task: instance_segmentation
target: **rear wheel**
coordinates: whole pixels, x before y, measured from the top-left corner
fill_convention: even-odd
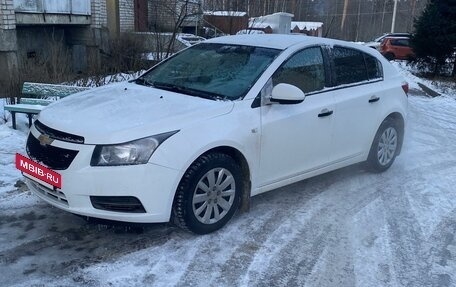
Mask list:
[[[200,157],[190,166],[184,175],[178,187],[175,199],[173,210],[176,222],[179,226],[198,234],[204,234],[212,232],[224,226],[233,216],[239,205],[243,182],[241,170],[238,164],[230,156],[220,153],[211,153]]]
[[[386,119],[381,125],[377,132],[371,147],[367,162],[368,166],[371,171],[378,172],[382,172],[388,169],[393,163],[398,153],[399,148],[401,144],[400,141],[402,139],[402,135],[400,134],[400,130],[396,122],[392,119]]]

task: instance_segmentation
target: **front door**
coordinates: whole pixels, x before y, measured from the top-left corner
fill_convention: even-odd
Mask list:
[[[259,185],[263,187],[272,184],[301,175],[305,173],[319,168],[327,164],[330,158],[331,134],[333,124],[332,115],[334,109],[333,96],[322,91],[325,85],[325,74],[321,47],[311,47],[298,52],[289,58],[276,72],[272,78],[272,84],[286,83],[297,86],[307,95],[303,103],[288,105],[282,104],[262,105],[261,110],[262,129],[261,134],[261,147],[259,181]]]

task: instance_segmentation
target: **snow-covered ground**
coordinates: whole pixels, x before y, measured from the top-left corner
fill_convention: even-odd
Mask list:
[[[435,98],[427,98],[412,90],[409,99],[409,119],[403,152],[390,169],[383,174],[372,174],[363,170],[361,166],[353,166],[297,183],[253,198],[250,212],[237,215],[225,228],[213,234],[202,236],[191,235],[167,224],[146,225],[139,228],[100,225],[86,222],[82,219],[47,205],[25,190],[24,185],[15,183],[21,177],[14,167],[14,152],[23,152],[27,128],[25,118],[19,120],[19,131],[13,130],[0,119],[0,264],[0,286],[345,286],[456,286],[456,95],[451,93]],[[411,76],[402,65],[396,63],[413,88],[417,88],[415,81],[422,81]]]

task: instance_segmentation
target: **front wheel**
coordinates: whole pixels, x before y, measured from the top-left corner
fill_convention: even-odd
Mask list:
[[[370,170],[376,172],[382,172],[388,169],[393,163],[397,155],[400,144],[401,135],[398,126],[395,121],[391,119],[386,119],[381,125],[377,132],[371,147],[368,158],[367,163]]]
[[[233,216],[239,205],[243,185],[241,169],[232,157],[221,153],[211,153],[200,157],[189,167],[181,180],[177,190],[173,208],[173,212],[176,222],[179,226],[198,234],[204,234],[212,232],[224,226]]]

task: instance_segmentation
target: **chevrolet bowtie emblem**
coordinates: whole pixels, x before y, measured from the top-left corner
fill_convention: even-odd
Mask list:
[[[44,146],[49,145],[53,142],[53,139],[49,137],[49,136],[45,134],[41,134],[38,138],[38,139],[40,143],[40,145]]]

